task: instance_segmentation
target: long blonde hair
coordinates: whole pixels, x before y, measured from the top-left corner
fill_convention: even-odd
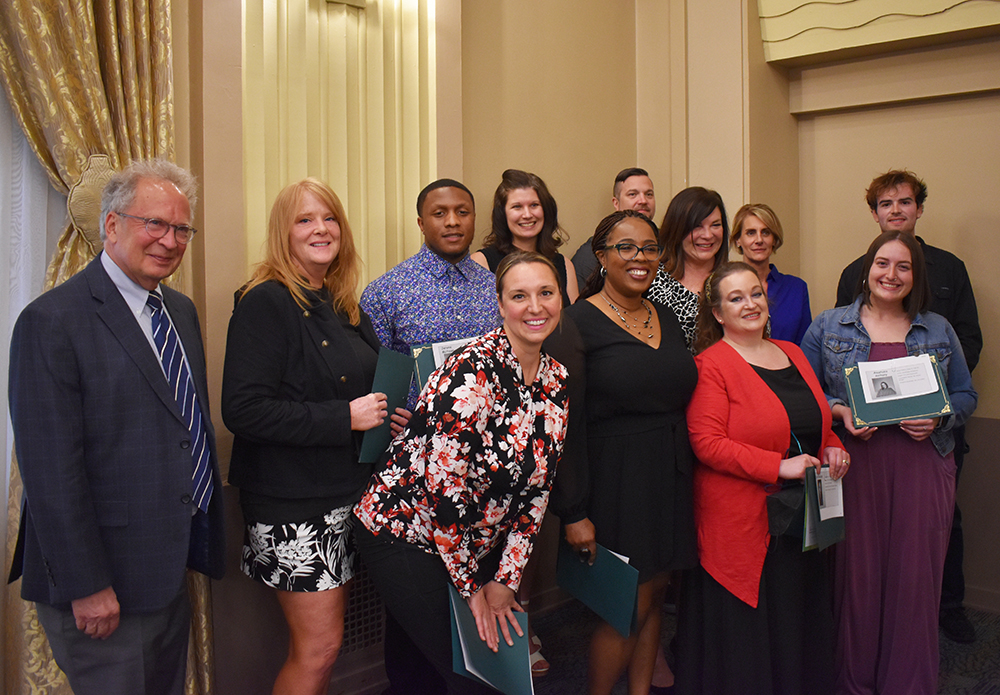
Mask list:
[[[351,229],[339,197],[325,182],[310,177],[285,187],[277,196],[271,210],[265,245],[265,258],[256,268],[243,293],[264,282],[273,280],[281,283],[289,290],[298,305],[304,309],[310,304],[303,290],[307,282],[292,260],[289,243],[290,232],[306,193],[311,193],[332,211],[340,227],[340,247],[324,278],[324,287],[330,292],[333,308],[346,314],[353,325],[358,325],[360,318],[357,290],[360,274],[360,260],[356,250]]]

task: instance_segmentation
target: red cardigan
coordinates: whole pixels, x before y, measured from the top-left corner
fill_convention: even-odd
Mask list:
[[[694,473],[694,502],[700,561],[705,570],[736,597],[753,607],[757,607],[760,578],[769,540],[765,485],[778,481],[779,465],[789,445],[791,430],[786,412],[780,400],[736,350],[721,340],[695,358],[699,371],[699,380],[686,412],[691,444],[699,462]],[[811,389],[822,414],[823,447],[844,447],[831,429],[831,413],[814,372],[799,347],[791,342],[773,340],[774,344],[784,351]]]

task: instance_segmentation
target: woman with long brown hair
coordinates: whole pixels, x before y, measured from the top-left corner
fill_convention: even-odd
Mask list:
[[[977,396],[957,333],[943,317],[927,310],[931,293],[921,244],[910,231],[888,231],[876,238],[868,248],[853,304],[823,312],[809,328],[801,346],[822,384],[835,420],[845,427],[844,442],[856,465],[844,490],[845,540],[836,548],[834,590],[838,640],[836,654],[837,692],[850,694],[931,695],[937,691],[939,658],[938,621],[943,569],[953,515],[956,471],[952,428],[965,424],[977,405]],[[921,354],[933,355],[947,388],[953,412],[945,416],[907,420],[895,426],[855,427],[843,368],[862,362],[873,362]]]
[[[544,181],[535,174],[515,169],[503,171],[501,182],[495,191],[490,233],[484,241],[484,248],[472,254],[471,259],[495,273],[502,258],[515,250],[535,251],[549,259],[557,270],[564,307],[572,304],[579,295],[576,274],[571,260],[557,251],[564,242],[565,236],[558,222],[558,207]]]
[[[728,254],[726,243],[729,228],[724,204],[721,197],[716,191],[700,187],[691,187],[681,191],[671,200],[659,230],[659,242],[663,251],[659,269],[646,296],[656,302],[666,305],[672,309],[685,334],[686,343],[690,349],[693,344],[700,297],[707,277],[714,269],[727,260]]]

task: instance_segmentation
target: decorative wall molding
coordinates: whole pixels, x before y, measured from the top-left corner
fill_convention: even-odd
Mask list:
[[[952,98],[1000,91],[1000,37],[996,37],[828,64],[789,69],[789,112],[797,116],[814,115],[819,113],[946,98]]]
[[[767,62],[804,62],[836,58],[847,55],[884,53],[917,43],[925,45],[950,41],[969,32],[1000,34],[1000,0],[757,0]]]

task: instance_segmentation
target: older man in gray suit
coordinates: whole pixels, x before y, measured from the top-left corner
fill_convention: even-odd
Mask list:
[[[58,665],[65,671],[75,694],[183,693],[190,614],[185,577],[187,566],[219,579],[224,569],[221,491],[213,430],[209,415],[203,346],[195,307],[187,297],[159,283],[176,270],[195,231],[190,225],[197,196],[194,176],[163,160],[133,163],[110,180],[103,193],[101,232],[105,250],[79,274],[33,301],[20,315],[12,337],[9,396],[17,456],[25,491],[20,544],[23,549],[22,597],[35,602]]]

